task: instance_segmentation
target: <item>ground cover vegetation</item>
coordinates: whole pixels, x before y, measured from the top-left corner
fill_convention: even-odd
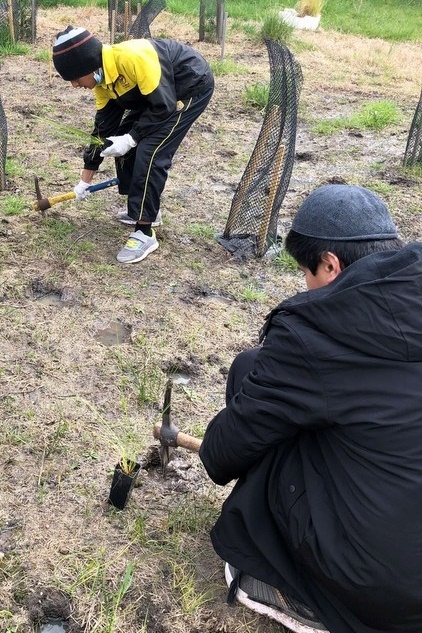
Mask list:
[[[225,54],[215,42],[198,42],[198,8],[184,0],[185,11],[170,2],[152,25],[152,35],[166,35],[193,44],[212,62],[216,77],[216,92],[208,109],[193,127],[176,156],[163,199],[163,224],[158,230],[160,249],[139,265],[120,266],[114,258],[129,232],[114,219],[124,202],[113,188],[93,195],[85,203],[65,202],[41,213],[33,208],[35,174],[46,197],[71,191],[79,178],[84,140],[75,130],[90,132],[94,108],[91,92],[72,89],[52,71],[49,52],[55,34],[70,23],[85,26],[109,42],[107,11],[103,5],[40,7],[36,44],[1,52],[0,91],[8,122],[6,186],[0,193],[0,405],[2,425],[0,436],[1,483],[0,526],[0,632],[31,633],[48,618],[67,621],[69,633],[281,633],[283,628],[238,606],[227,607],[222,563],[212,550],[208,533],[230,488],[220,488],[209,482],[196,454],[178,449],[164,479],[151,429],[161,418],[165,385],[170,375],[175,379],[171,415],[180,429],[201,438],[210,419],[224,404],[225,376],[235,353],[257,343],[258,332],[267,313],[284,298],[305,288],[301,273],[284,251],[274,258],[236,260],[214,238],[223,231],[233,196],[261,130],[266,96],[251,101],[246,95],[269,82],[267,52],[259,34],[274,5],[254,3],[230,2]],[[377,191],[388,204],[404,240],[421,239],[421,168],[403,169],[402,162],[409,130],[420,91],[421,49],[406,27],[418,23],[417,2],[334,2],[326,0],[318,32],[291,32],[289,46],[301,65],[304,79],[300,100],[294,169],[279,216],[279,234],[285,235],[297,206],[314,187],[329,182],[360,184]],[[123,512],[106,504],[114,466],[123,455],[142,464],[136,486]],[[392,36],[387,16],[400,5],[402,36]],[[113,162],[104,161],[97,182],[114,176]],[[370,40],[364,34],[384,24],[385,32]],[[333,9],[334,4],[345,9],[340,17]]]

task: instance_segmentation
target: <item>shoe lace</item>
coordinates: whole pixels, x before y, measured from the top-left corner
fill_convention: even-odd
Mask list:
[[[236,573],[231,582],[230,585],[227,596],[227,604],[231,605],[234,603],[237,592],[238,588],[239,589],[242,572],[236,569]]]

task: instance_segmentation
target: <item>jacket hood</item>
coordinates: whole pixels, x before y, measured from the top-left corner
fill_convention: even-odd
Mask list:
[[[401,250],[374,253],[355,262],[344,270],[335,280],[325,287],[301,293],[283,302],[274,312],[282,314],[290,313],[299,316],[313,328],[318,329],[327,334],[333,339],[350,348],[381,358],[391,358],[407,361],[422,361],[422,243],[416,242],[407,245]]]

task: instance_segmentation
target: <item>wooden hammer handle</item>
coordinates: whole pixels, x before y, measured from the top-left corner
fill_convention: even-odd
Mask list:
[[[192,436],[179,431],[177,434],[175,439],[177,447],[181,447],[195,452],[199,452],[200,447],[203,441],[199,439]],[[161,441],[161,424],[154,425],[153,434],[155,438]]]

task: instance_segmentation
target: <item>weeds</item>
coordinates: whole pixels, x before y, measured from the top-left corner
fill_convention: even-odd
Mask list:
[[[186,227],[186,231],[193,236],[198,237],[202,239],[209,240],[213,240],[215,235],[215,230],[213,226],[201,224],[191,224]]]
[[[10,195],[3,198],[0,202],[0,210],[2,215],[7,216],[16,216],[21,215],[27,211],[28,206],[26,202],[20,197],[15,195]]]
[[[194,569],[187,563],[178,563],[174,562],[172,566],[173,578],[173,589],[175,589],[179,595],[180,603],[183,613],[188,614],[194,613],[202,606],[211,600],[210,592],[205,592],[197,593],[195,587],[195,580],[196,574]]]
[[[341,129],[367,129],[379,131],[390,125],[399,122],[401,116],[400,111],[393,102],[386,100],[380,100],[367,103],[362,106],[359,111],[353,114],[349,117],[341,117],[317,122],[312,127],[314,133],[325,135],[331,134]]]
[[[261,28],[260,34],[262,40],[267,39],[283,44],[287,44],[291,41],[294,29],[279,18],[278,13],[272,13],[265,18]]]
[[[273,261],[275,265],[280,271],[284,272],[293,273],[297,273],[299,269],[298,265],[296,261],[286,250],[282,249],[278,255],[274,257]]]
[[[222,60],[214,60],[210,62],[211,68],[215,76],[234,75],[244,75],[249,73],[248,69],[238,64],[229,58]]]
[[[257,109],[263,112],[267,106],[269,94],[269,83],[257,83],[250,86],[246,86],[244,94],[244,100],[245,104]]]
[[[238,294],[239,298],[245,301],[250,302],[265,302],[268,298],[265,292],[256,289],[253,285],[249,285]]]

